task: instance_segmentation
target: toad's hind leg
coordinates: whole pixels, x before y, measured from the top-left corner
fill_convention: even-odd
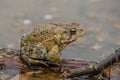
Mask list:
[[[59,46],[57,45],[55,45],[48,53],[46,56],[46,58],[47,60],[52,62],[56,64],[57,66],[62,60],[62,59],[59,54],[60,53]]]
[[[24,61],[24,63],[25,63],[29,66],[33,65],[37,65],[42,64],[48,66],[45,60],[45,54],[47,54],[46,49],[42,44],[43,43],[39,43],[33,42],[35,43],[32,43],[28,45],[23,45],[25,46],[21,48],[21,56],[20,56],[22,61]]]
[[[29,56],[23,55],[22,60],[23,62],[24,60],[24,63],[28,65],[28,67],[32,68],[32,69],[36,66],[49,66],[46,61],[42,60],[37,60],[27,57]]]
[[[38,59],[45,59],[45,54],[47,54],[46,48],[41,44],[43,43],[32,43],[29,48],[29,55],[27,55],[31,58],[40,60]]]

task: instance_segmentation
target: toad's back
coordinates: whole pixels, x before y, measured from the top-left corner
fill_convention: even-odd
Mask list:
[[[45,24],[47,25],[43,25],[39,26],[36,28],[29,34],[24,38],[24,42],[28,45],[29,44],[34,43],[34,42],[39,44],[40,42],[45,48],[46,46],[47,51],[49,51],[55,44],[56,46],[55,37],[58,35],[60,35],[60,30],[63,30],[63,27],[58,26],[51,24]]]
[[[84,29],[80,29],[78,24],[77,23],[67,24],[60,24],[52,23],[48,24],[39,26],[32,31],[31,33],[27,34],[21,38],[21,50],[20,48],[21,54],[21,60],[22,60],[27,64],[29,65],[27,66],[42,64],[48,65],[48,62],[53,64],[58,65],[62,60],[62,58],[60,56],[60,52],[70,43],[74,41],[79,37],[82,36],[83,30]],[[46,60],[47,62],[45,62]]]

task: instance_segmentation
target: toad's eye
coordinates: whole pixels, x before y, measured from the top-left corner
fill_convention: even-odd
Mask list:
[[[70,31],[70,34],[76,34],[76,28],[72,28]]]

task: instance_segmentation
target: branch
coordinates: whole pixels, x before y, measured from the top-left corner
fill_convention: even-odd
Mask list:
[[[120,61],[120,48],[116,50],[114,54],[112,54],[105,59],[103,60],[99,63],[93,66],[89,66],[82,68],[70,70],[66,73],[65,77],[69,78],[83,76],[84,75],[93,76],[97,75],[102,72],[102,71],[115,63]]]

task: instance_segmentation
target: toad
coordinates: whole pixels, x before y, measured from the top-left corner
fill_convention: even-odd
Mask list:
[[[84,34],[84,30],[79,27],[79,23],[74,23],[76,22],[69,24],[68,24],[48,23],[50,24],[41,25],[35,28],[31,33],[23,35],[21,39],[20,53],[20,57],[22,61],[29,66],[40,65],[48,66],[53,65],[59,65],[62,60],[63,60],[60,55],[60,52],[65,49],[66,46],[72,42],[76,40],[81,36]]]

